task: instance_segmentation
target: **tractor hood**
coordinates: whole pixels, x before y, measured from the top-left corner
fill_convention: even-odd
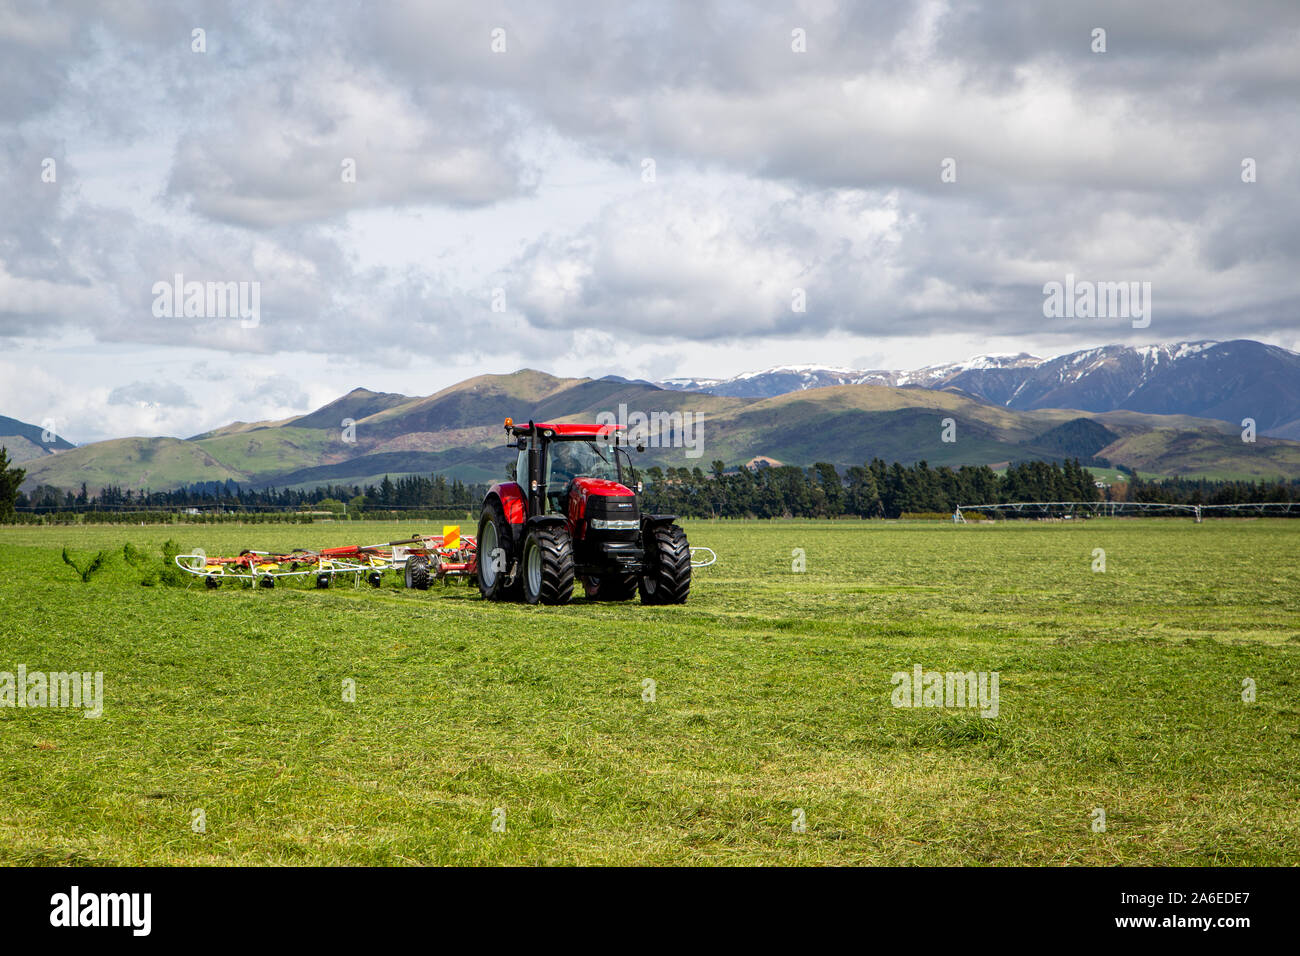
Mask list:
[[[573,489],[583,496],[632,496],[633,492],[625,486],[615,481],[604,479],[588,477],[578,477],[573,480]]]

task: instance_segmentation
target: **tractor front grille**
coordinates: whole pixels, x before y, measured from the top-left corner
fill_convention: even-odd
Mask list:
[[[613,495],[609,496],[595,495],[587,499],[585,517],[590,520],[596,519],[607,521],[639,521],[639,511],[635,496],[629,495]]]
[[[611,542],[636,542],[639,537],[639,512],[635,497],[630,495],[616,496],[592,496],[587,499],[585,514],[588,524],[588,534],[590,538]]]

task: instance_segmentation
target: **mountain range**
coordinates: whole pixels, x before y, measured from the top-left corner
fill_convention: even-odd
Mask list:
[[[1219,342],[1208,341],[1139,347],[1112,345],[1045,359],[1026,354],[979,356],[967,362],[932,366],[910,371],[860,370],[812,366],[784,366],[722,379],[671,378],[659,383],[663,388],[737,397],[763,398],[813,388],[861,384],[955,390],[1004,407],[1021,410],[1067,408],[1090,412],[1125,410],[1155,414],[1179,414],[1227,421],[1239,426],[1244,418],[1254,419],[1258,433],[1300,441],[1300,355],[1279,347],[1247,340]]]
[[[163,490],[198,482],[230,480],[253,487],[377,483],[385,476],[438,473],[471,482],[499,479],[514,456],[503,446],[502,420],[594,420],[602,411],[691,412],[702,416],[702,444],[696,457],[651,443],[642,463],[707,468],[717,459],[732,467],[758,459],[804,465],[825,460],[842,467],[879,457],[887,461],[1001,465],[1014,460],[1077,457],[1098,467],[1123,465],[1142,474],[1245,478],[1300,477],[1300,443],[1262,435],[1266,421],[1286,432],[1300,417],[1284,403],[1294,399],[1298,376],[1285,365],[1295,354],[1255,343],[1194,344],[1149,350],[1097,349],[1043,362],[1028,355],[992,357],[910,373],[870,373],[896,376],[887,382],[838,384],[822,376],[858,374],[826,369],[775,370],[722,382],[694,382],[694,390],[616,378],[562,378],[533,370],[471,378],[423,398],[359,388],[310,413],[278,421],[233,423],[189,438],[131,437],[69,447],[26,460],[25,490],[42,483],[64,489],[116,487]],[[1237,413],[1252,406],[1262,433],[1254,443],[1243,442]],[[1229,369],[1241,356],[1265,356],[1263,367]],[[740,382],[778,395],[726,395]],[[1193,378],[1182,382],[1165,371],[1180,366]],[[1177,412],[1179,400],[1203,414]],[[17,422],[2,429],[29,436]],[[1119,402],[1143,404],[1143,408],[1110,407]]]

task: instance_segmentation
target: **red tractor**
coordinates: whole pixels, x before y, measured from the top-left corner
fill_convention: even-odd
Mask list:
[[[638,590],[643,604],[683,604],[690,591],[692,564],[687,537],[673,515],[642,515],[637,497],[641,484],[634,480],[622,425],[553,424],[529,422],[525,427],[506,418],[507,446],[517,449],[516,480],[493,484],[485,497],[477,532],[477,583],[484,598],[556,605],[570,602],[576,580],[581,580],[589,600],[628,601]]]

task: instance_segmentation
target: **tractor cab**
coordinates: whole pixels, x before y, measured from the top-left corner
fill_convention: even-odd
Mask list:
[[[537,452],[542,458],[541,471],[545,494],[544,506],[547,513],[568,514],[569,500],[575,481],[588,478],[628,486],[633,482],[633,471],[626,448],[605,436],[588,437],[572,435],[539,436]],[[516,476],[527,476],[529,472],[529,457],[531,453],[527,436],[517,439],[518,452],[515,472]]]
[[[513,481],[494,484],[486,495],[479,523],[479,589],[486,598],[499,600],[521,596],[528,603],[568,603],[575,580],[581,580],[589,599],[627,600],[640,590],[643,603],[683,603],[689,591],[690,557],[685,536],[672,515],[642,515],[637,496],[641,488],[632,468],[623,426],[531,422],[521,426],[506,418],[507,446],[517,450]]]

